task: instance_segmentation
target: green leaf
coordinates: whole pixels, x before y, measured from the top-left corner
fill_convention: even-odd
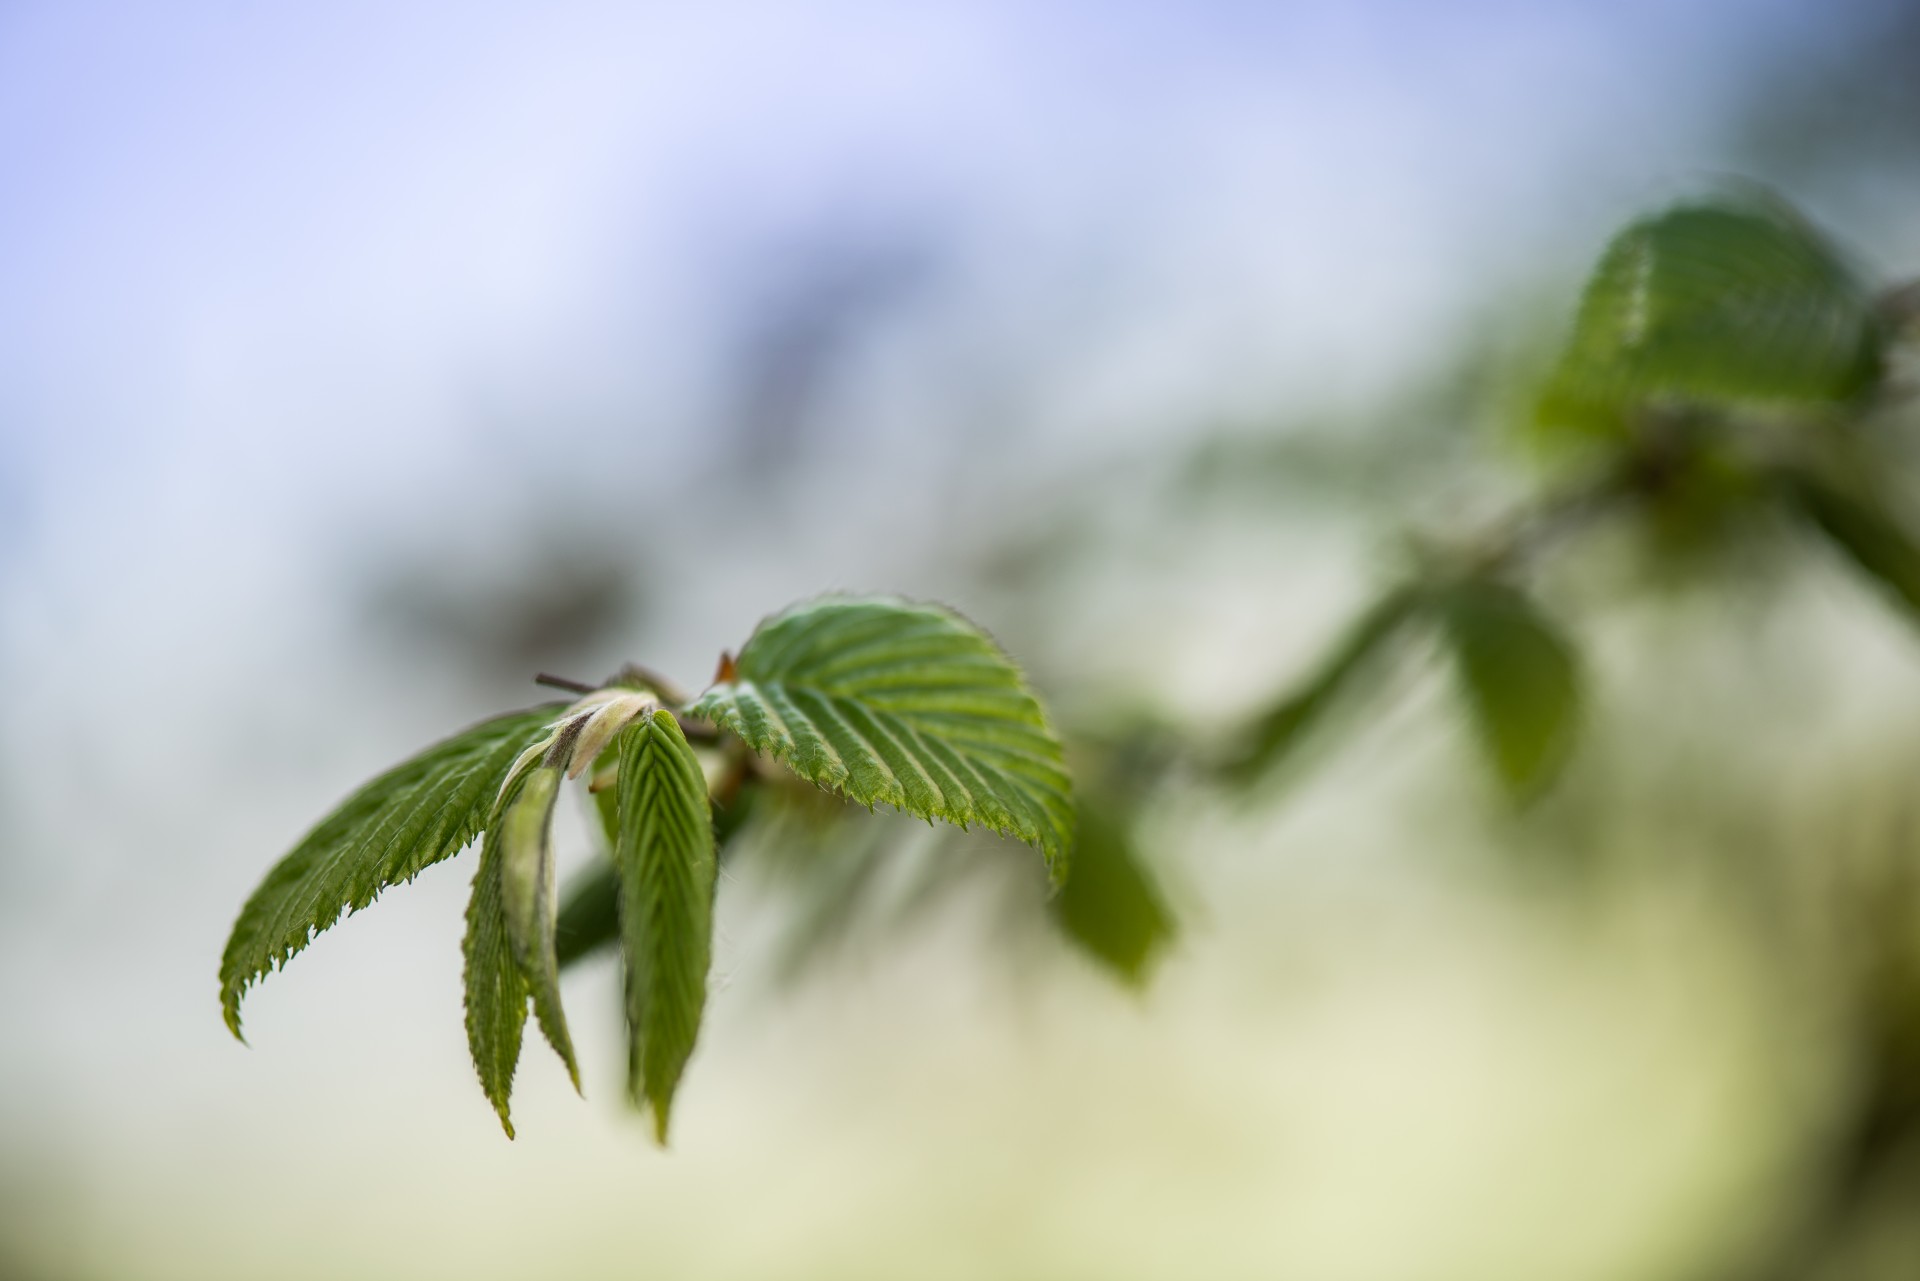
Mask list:
[[[1845,484],[1821,475],[1810,468],[1800,468],[1785,477],[1789,496],[1803,515],[1860,569],[1876,581],[1912,614],[1920,615],[1920,547],[1872,488],[1864,483]]]
[[[761,624],[740,654],[734,677],[712,687],[688,710],[738,735],[757,750],[771,753],[805,779],[870,807],[883,803],[922,818],[984,826],[1040,849],[1056,882],[1064,877],[1072,838],[1073,806],[1060,746],[1016,665],[979,629],[944,609],[889,599],[832,597],[804,604]]]
[[[502,907],[512,952],[531,990],[535,1015],[546,1038],[566,1066],[575,1090],[580,1088],[579,1073],[560,998],[555,940],[557,917],[554,853],[549,831],[563,773],[559,766],[544,766],[531,771],[499,818],[499,871]]]
[[[1538,409],[1542,424],[1605,432],[1617,430],[1628,412],[1661,401],[1716,404],[1758,402],[1818,407],[1850,401],[1878,378],[1880,337],[1868,291],[1836,250],[1793,212],[1777,202],[1755,199],[1685,205],[1632,224],[1610,244],[1587,286],[1569,344]]]
[[[1144,984],[1158,955],[1175,937],[1175,924],[1165,899],[1135,847],[1127,805],[1118,798],[1105,798],[1080,808],[1074,861],[1067,880],[1048,905],[1054,921],[1069,940],[1127,984]]]
[[[562,971],[619,940],[619,879],[610,860],[598,860],[572,880],[561,898],[555,934],[557,964]],[[751,784],[742,788],[732,804],[713,806],[714,834],[718,856],[723,859],[730,843],[760,806],[761,788]],[[618,837],[617,787],[609,787],[594,795],[596,813],[603,821],[609,851]]]
[[[710,805],[702,769],[672,713],[659,708],[629,724],[619,739],[618,828],[613,860],[620,882],[619,910],[625,961],[630,1053],[629,1089],[635,1104],[651,1106],[657,1140],[665,1144],[673,1095],[699,1033],[711,956],[712,904],[717,869]]]
[[[282,965],[345,914],[365,908],[385,887],[411,880],[425,868],[462,850],[488,824],[500,784],[511,762],[557,715],[557,706],[548,705],[487,720],[441,742],[363,786],[315,828],[273,868],[243,907],[224,950],[220,970],[223,1012],[229,1029],[240,1036],[240,1000],[251,985]]]
[[[466,1028],[470,1051],[486,1095],[494,1107],[509,1139],[515,1135],[508,1108],[511,1089],[520,1054],[530,990],[527,978],[514,956],[504,903],[503,879],[505,858],[501,829],[498,825],[486,833],[467,913],[467,932],[463,943]]]
[[[1397,640],[1424,601],[1419,591],[1404,587],[1382,597],[1358,619],[1308,679],[1283,698],[1256,722],[1239,752],[1226,763],[1222,772],[1229,781],[1247,785],[1270,772],[1292,757],[1338,705],[1376,669],[1391,641]]]
[[[556,963],[562,971],[619,940],[619,911],[620,881],[610,862],[597,861],[571,881],[562,896],[556,924]]]
[[[1579,671],[1571,646],[1525,595],[1506,585],[1474,579],[1451,588],[1440,601],[1440,612],[1455,655],[1461,690],[1493,765],[1516,800],[1526,800],[1545,787],[1562,765],[1575,737],[1580,707]]]

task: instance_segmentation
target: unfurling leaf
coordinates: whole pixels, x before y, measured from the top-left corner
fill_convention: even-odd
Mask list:
[[[1842,404],[1863,392],[1878,377],[1880,337],[1868,292],[1841,256],[1812,228],[1779,203],[1758,199],[1686,205],[1634,223],[1612,241],[1587,285],[1572,337],[1537,412],[1542,424],[1610,433],[1630,411],[1663,401],[1716,404],[1766,402],[1806,406]]]
[[[1223,772],[1230,781],[1249,784],[1289,759],[1341,701],[1375,669],[1391,641],[1397,640],[1423,601],[1418,591],[1404,587],[1381,598],[1355,623],[1310,677],[1257,720],[1239,752],[1225,765]]]
[[[504,903],[503,879],[505,856],[500,826],[487,831],[466,915],[468,928],[463,942],[466,1028],[470,1051],[487,1098],[493,1105],[509,1139],[515,1135],[508,1109],[512,1084],[520,1054],[530,986],[514,955]]]
[[[665,1143],[674,1093],[697,1038],[705,1000],[710,956],[716,858],[710,804],[702,769],[672,713],[656,709],[630,724],[619,737],[618,825],[612,860],[620,883],[619,914],[625,963],[630,1052],[629,1090],[635,1103],[651,1107],[657,1140]]]
[[[1515,800],[1529,799],[1547,785],[1564,762],[1574,738],[1580,710],[1579,670],[1570,644],[1526,596],[1511,586],[1475,579],[1449,588],[1438,605],[1456,659],[1461,691],[1492,763]]]
[[[1072,839],[1073,805],[1059,743],[1019,671],[991,639],[957,616],[940,608],[888,599],[829,598],[801,605],[761,624],[736,659],[732,679],[716,684],[689,709],[779,759],[807,780],[870,807],[882,803],[923,818],[982,825],[1040,849],[1057,883],[1064,877]]]
[[[490,719],[441,742],[363,786],[317,826],[272,869],[244,906],[225,947],[220,968],[223,1012],[229,1029],[240,1035],[240,1001],[248,987],[285,962],[345,914],[366,907],[385,887],[410,880],[425,868],[460,851],[488,824],[500,784],[513,758],[543,733],[559,709],[551,705]]]
[[[1812,468],[1801,468],[1786,477],[1787,493],[1796,506],[1833,544],[1904,606],[1910,615],[1920,614],[1920,548],[1884,502],[1866,484],[1843,484],[1815,473]]]
[[[561,768],[547,765],[531,771],[498,820],[499,872],[502,910],[513,955],[531,991],[535,1015],[545,1037],[562,1060],[577,1091],[580,1087],[579,1074],[560,998],[555,940],[557,911],[554,854],[550,833],[552,816],[560,788]]]

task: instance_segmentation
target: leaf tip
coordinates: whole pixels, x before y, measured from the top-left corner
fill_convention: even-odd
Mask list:
[[[712,684],[730,683],[736,679],[738,672],[736,659],[731,652],[723,650],[718,661]]]
[[[221,998],[223,1021],[233,1037],[243,1045],[248,1044],[242,1030],[240,1004],[245,988],[244,983],[235,986],[231,981],[223,983]]]

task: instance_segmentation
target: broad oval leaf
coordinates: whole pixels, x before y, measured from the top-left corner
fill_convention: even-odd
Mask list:
[[[698,1036],[711,957],[712,908],[717,862],[710,805],[703,770],[672,713],[658,708],[629,724],[619,738],[618,822],[612,857],[620,888],[618,904],[625,968],[630,1049],[629,1090],[635,1103],[652,1109],[657,1141],[665,1144],[673,1095]]]
[[[884,804],[923,818],[984,826],[1040,849],[1057,884],[1064,876],[1073,833],[1073,803],[1060,745],[1017,667],[987,635],[946,609],[885,598],[831,597],[803,604],[762,623],[740,654],[731,677],[708,690],[689,711],[738,735],[757,750],[773,754],[805,779],[869,807]]]
[[[1772,402],[1810,406],[1846,402],[1864,391],[1879,374],[1881,342],[1868,291],[1836,250],[1790,210],[1776,201],[1751,198],[1685,205],[1634,223],[1612,241],[1586,287],[1571,339],[1537,412],[1542,424],[1594,431],[1616,430],[1624,413],[1660,400],[1714,403]]]
[[[462,850],[488,824],[500,784],[515,757],[542,735],[559,710],[555,704],[489,719],[445,740],[365,784],[317,826],[272,869],[241,910],[223,953],[220,972],[224,1018],[236,1037],[241,1035],[240,1002],[247,988],[290,959],[343,915],[365,908],[385,887],[411,880],[425,868]]]
[[[1579,669],[1571,647],[1557,629],[1522,592],[1505,585],[1477,579],[1451,588],[1440,601],[1441,615],[1456,658],[1462,693],[1488,755],[1515,800],[1527,800],[1546,786],[1564,762],[1574,738],[1580,710]]]

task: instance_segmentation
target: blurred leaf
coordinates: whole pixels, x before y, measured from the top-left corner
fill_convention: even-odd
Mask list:
[[[619,938],[619,880],[611,863],[601,858],[577,875],[562,895],[556,923],[555,938],[556,965],[563,971],[590,955],[617,942]]]
[[[1225,766],[1223,773],[1231,781],[1247,785],[1273,770],[1294,755],[1313,732],[1326,720],[1334,708],[1366,679],[1389,644],[1417,612],[1424,598],[1418,590],[1403,587],[1381,598],[1360,617],[1310,678],[1257,720],[1242,751]]]
[[[489,822],[500,783],[517,754],[543,734],[559,708],[547,705],[490,719],[448,738],[364,785],[312,830],[269,873],[243,907],[224,950],[221,966],[222,1004],[228,1028],[240,1036],[240,1001],[247,988],[296,954],[343,915],[365,908],[386,887],[410,880],[427,867],[454,854],[471,842]]]
[[[842,953],[854,943],[863,925],[884,917],[879,901],[883,870],[898,859],[912,837],[925,837],[925,830],[903,832],[897,820],[861,815],[814,836],[835,838],[811,843],[786,860],[794,895],[794,915],[784,933],[775,967],[782,981],[790,983],[805,977],[837,953]]]
[[[1526,596],[1511,586],[1471,579],[1448,590],[1440,600],[1440,614],[1456,658],[1461,690],[1485,747],[1502,780],[1517,801],[1532,797],[1549,784],[1563,763],[1574,739],[1580,712],[1579,669],[1570,644]]]
[[[672,713],[658,708],[624,729],[619,742],[618,829],[613,861],[620,883],[619,913],[625,961],[630,1050],[629,1089],[635,1104],[651,1106],[657,1141],[666,1141],[673,1095],[698,1036],[710,963],[716,860],[710,805],[702,768]]]
[[[501,903],[513,956],[530,986],[535,1015],[544,1035],[566,1066],[575,1090],[580,1088],[579,1073],[560,998],[556,949],[556,910],[554,853],[551,838],[551,821],[563,774],[557,765],[533,769],[497,821]]]
[[[524,972],[514,958],[504,904],[503,877],[504,849],[498,824],[486,833],[466,917],[467,931],[463,941],[465,1005],[465,1024],[471,1053],[486,1096],[493,1105],[509,1139],[515,1135],[508,1108],[512,1084],[519,1059],[530,991]]]
[[[945,609],[888,599],[835,597],[806,603],[761,624],[739,656],[734,678],[716,685],[688,710],[737,734],[758,751],[771,753],[805,779],[870,807],[884,803],[919,817],[982,825],[1040,848],[1056,881],[1064,875],[1072,837],[1072,802],[1059,744],[1017,667],[984,633]]]
[[[1634,223],[1612,241],[1587,286],[1569,344],[1537,410],[1541,424],[1609,434],[1620,430],[1627,415],[1650,404],[1767,402],[1816,406],[1848,402],[1868,388],[1879,374],[1878,334],[1868,293],[1834,248],[1783,204],[1755,199],[1686,205]]]
[[[1145,981],[1157,956],[1175,935],[1175,923],[1159,888],[1141,858],[1133,840],[1131,808],[1109,798],[1081,804],[1074,862],[1066,882],[1048,905],[1054,921],[1069,939],[1124,982],[1137,985]]]
[[[1920,614],[1920,548],[1870,487],[1860,482],[1849,484],[1819,474],[1811,467],[1800,467],[1786,476],[1787,492],[1799,511],[1860,569],[1875,580],[1912,614]]]

